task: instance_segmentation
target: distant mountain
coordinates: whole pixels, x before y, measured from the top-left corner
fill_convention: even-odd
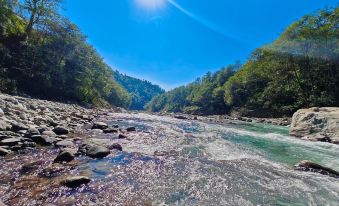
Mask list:
[[[122,74],[118,71],[114,71],[113,75],[115,79],[122,87],[126,89],[131,96],[131,104],[129,108],[129,109],[134,110],[144,110],[145,105],[154,97],[158,95],[162,94],[165,92],[160,86],[152,84],[151,82],[144,80],[142,80]]]

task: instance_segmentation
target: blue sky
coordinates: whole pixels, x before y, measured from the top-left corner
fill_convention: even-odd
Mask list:
[[[276,39],[287,26],[304,15],[326,7],[337,6],[338,0],[205,0],[98,0],[94,1],[82,0],[66,0],[64,13],[88,36],[88,42],[95,47],[108,64],[113,68],[129,75],[154,82],[167,90],[190,82],[209,71],[215,71],[238,60],[245,61],[253,50]]]

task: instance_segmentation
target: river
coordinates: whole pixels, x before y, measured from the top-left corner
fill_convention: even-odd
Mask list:
[[[180,120],[164,116],[158,116],[140,113],[118,113],[111,119],[105,119],[111,124],[117,125],[121,128],[136,126],[137,132],[130,133],[128,139],[117,139],[116,135],[96,134],[90,134],[98,138],[109,139],[123,146],[123,152],[117,152],[103,159],[78,158],[77,165],[69,172],[88,176],[93,180],[88,185],[75,189],[70,189],[53,184],[58,177],[42,177],[21,187],[16,186],[17,182],[7,187],[8,181],[1,180],[1,189],[6,200],[14,204],[29,205],[50,203],[56,205],[242,205],[339,205],[339,180],[334,178],[315,173],[297,171],[293,170],[293,165],[302,160],[310,160],[339,171],[339,146],[327,143],[302,141],[288,136],[288,128],[264,124],[237,122],[220,124],[186,120]],[[21,173],[14,165],[20,161],[47,160],[53,157],[56,151],[50,150],[42,150],[38,152],[25,152],[14,158],[0,159],[2,167],[0,175],[6,175],[12,178],[21,179],[34,176]],[[37,197],[32,195],[32,187],[38,187]]]

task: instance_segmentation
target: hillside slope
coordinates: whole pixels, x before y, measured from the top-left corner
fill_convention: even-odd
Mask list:
[[[217,74],[208,74],[194,83],[178,88],[156,97],[146,106],[149,111],[162,111],[207,114],[224,114],[233,112],[245,116],[272,117],[291,116],[298,108],[317,106],[321,107],[328,106],[339,106],[339,28],[338,24],[339,14],[339,8],[318,11],[316,14],[306,16],[291,25],[275,42],[254,51],[247,62],[238,69],[232,77],[228,76],[227,81],[218,81]]]
[[[134,110],[144,110],[145,105],[154,97],[165,92],[164,90],[157,85],[155,85],[148,81],[139,79],[122,74],[118,71],[114,71],[114,77],[116,81],[126,89],[131,96],[131,104],[129,108],[129,109]]]

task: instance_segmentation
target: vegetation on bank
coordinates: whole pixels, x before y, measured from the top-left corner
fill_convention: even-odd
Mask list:
[[[209,73],[202,78],[186,86],[180,87],[161,95],[155,96],[147,106],[148,111],[157,111],[180,112],[196,114],[225,114],[233,112],[246,116],[271,117],[289,116],[299,108],[317,106],[339,106],[339,8],[320,11],[313,15],[308,15],[291,25],[275,42],[254,51],[248,61],[235,72],[238,66],[230,66],[227,70],[223,69],[213,74]]]
[[[139,109],[155,95],[163,92],[160,88],[143,81],[121,75],[111,69],[103,60],[93,47],[86,42],[86,38],[76,26],[66,18],[58,13],[63,0],[25,0],[21,1],[9,0],[0,0],[0,91],[11,94],[22,93],[41,98],[64,101],[66,100],[97,105],[105,105],[109,104],[126,108]]]

